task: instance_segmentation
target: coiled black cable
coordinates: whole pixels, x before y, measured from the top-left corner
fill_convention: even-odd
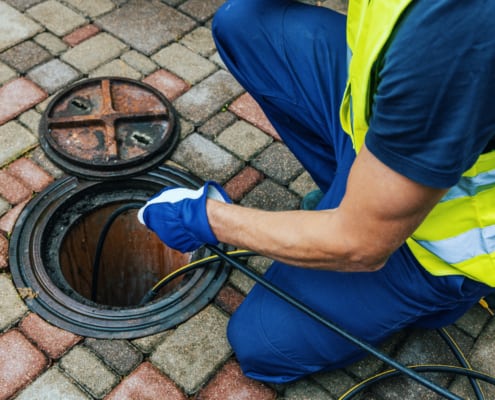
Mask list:
[[[92,279],[91,296],[91,301],[96,301],[98,286],[99,275],[101,263],[101,256],[105,240],[112,225],[117,218],[123,213],[129,210],[141,208],[144,204],[144,202],[135,202],[123,205],[114,210],[109,217],[105,223],[100,233],[95,252],[93,263]]]

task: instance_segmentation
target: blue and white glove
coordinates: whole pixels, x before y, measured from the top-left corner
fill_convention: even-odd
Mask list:
[[[222,202],[231,203],[230,199],[222,187],[217,182],[207,181],[204,186],[196,190],[177,187],[168,187],[155,195],[139,210],[138,215],[139,221],[155,232],[161,240],[170,247],[184,253],[193,251],[206,244],[217,245],[218,241],[210,227],[206,211],[206,201],[208,197]]]

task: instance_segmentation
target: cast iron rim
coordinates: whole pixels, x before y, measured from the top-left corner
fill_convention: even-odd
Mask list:
[[[119,77],[102,77],[79,81],[57,94],[50,102],[42,116],[39,128],[39,139],[41,147],[50,159],[63,170],[73,175],[88,179],[104,180],[119,179],[141,174],[162,164],[170,155],[177,145],[180,133],[175,111],[171,103],[163,94],[153,87],[145,83],[131,79]],[[154,138],[147,143],[135,141],[134,149],[141,147],[141,155],[125,158],[121,151],[124,146],[118,134],[123,129],[117,127],[123,125],[132,130],[132,125],[141,123],[157,128],[162,122],[165,126],[164,131],[155,132]],[[60,132],[69,144],[73,132],[77,136],[84,132],[90,134],[100,133],[98,149],[104,152],[105,158],[91,158],[98,152],[93,149],[86,149],[87,159],[70,151],[75,148],[76,139],[69,146],[63,141],[54,139]],[[117,96],[121,100],[117,103]],[[125,101],[130,103],[124,105]]]
[[[144,189],[143,193],[135,195],[129,202],[144,201],[151,195],[165,186],[179,186],[197,188],[203,183],[199,180],[173,168],[162,166],[146,174],[123,181],[104,182],[79,180],[75,177],[67,177],[57,181],[36,197],[27,205],[19,217],[13,231],[10,242],[10,267],[14,283],[30,310],[54,325],[82,336],[99,338],[128,339],[150,335],[173,327],[185,321],[209,304],[224,284],[230,271],[229,267],[219,263],[212,265],[204,269],[196,270],[183,286],[169,296],[160,298],[142,306],[120,307],[101,306],[96,303],[78,301],[64,293],[51,279],[42,260],[44,238],[52,217],[63,208],[76,203],[78,197],[90,191],[107,190],[118,190],[124,186]]]

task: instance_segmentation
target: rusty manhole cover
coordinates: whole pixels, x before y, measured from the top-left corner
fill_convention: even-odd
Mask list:
[[[56,96],[47,107],[40,124],[40,144],[50,159],[65,171],[81,177],[93,179],[117,179],[143,172],[160,164],[171,154],[178,140],[178,132],[175,115],[171,103],[159,91],[148,85],[131,79],[112,77],[104,77],[78,82]]]

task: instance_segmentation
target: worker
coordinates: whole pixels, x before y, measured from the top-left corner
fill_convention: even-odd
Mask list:
[[[495,287],[495,42],[495,2],[484,0],[459,1],[455,0],[350,0],[347,16],[325,8],[288,0],[228,0],[216,14],[211,28],[219,52],[227,68],[260,105],[282,139],[314,179],[322,194],[315,210],[265,211],[233,204],[219,184],[209,181],[201,189],[167,188],[150,200],[138,215],[168,246],[190,252],[207,243],[223,242],[241,248],[250,249],[275,260],[265,275],[268,280],[359,338],[377,345],[405,327],[437,328],[453,323]],[[227,335],[245,375],[266,382],[285,383],[313,373],[344,367],[364,357],[363,351],[256,284],[230,319]]]

